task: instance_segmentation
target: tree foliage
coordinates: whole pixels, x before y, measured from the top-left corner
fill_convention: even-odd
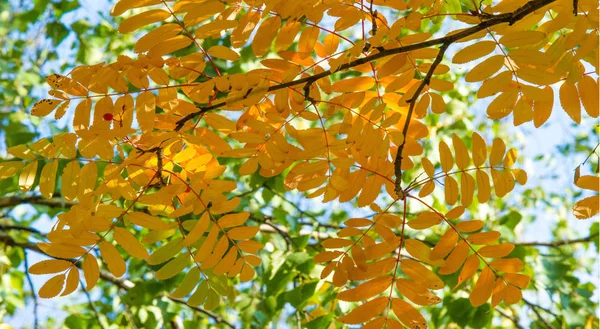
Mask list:
[[[202,311],[219,325],[232,325],[212,311],[232,302],[255,280],[268,280],[262,303],[273,312],[287,302],[297,310],[298,324],[310,328],[363,324],[365,328],[424,328],[441,318],[439,304],[448,302],[447,312],[477,312],[469,318],[485,318],[490,310],[520,303],[534,273],[526,266],[522,249],[478,212],[482,204],[498,202],[529,179],[510,141],[466,126],[461,132],[443,133],[437,123],[439,117],[452,114],[452,101],[473,102],[452,93],[473,83],[481,83],[472,96],[487,99],[486,121],[512,117],[512,125],[544,126],[556,106],[576,124],[598,117],[598,2],[593,0],[469,1],[212,1],[118,0],[110,15],[121,18],[117,31],[134,39],[112,62],[79,64],[67,73],[48,75],[49,97],[30,106],[32,117],[73,118],[67,130],[6,149],[13,158],[0,162],[0,178],[12,181],[22,195],[35,190],[48,202],[59,198],[64,206],[46,237],[35,246],[52,258],[30,265],[28,274],[51,275],[37,293],[42,299],[70,295],[82,284],[90,292],[102,278],[133,292],[145,289],[121,279],[127,272],[132,280],[148,275],[171,288],[167,300]],[[346,203],[358,213],[328,214],[329,220],[311,224],[335,230],[295,236],[309,215],[295,203],[310,198],[334,205]],[[582,220],[599,214],[599,180],[585,164],[576,168],[574,186],[594,192],[573,204],[573,215]],[[287,220],[282,209],[263,211],[252,206],[259,188],[265,204],[277,196],[301,212],[300,219]],[[263,256],[290,247],[282,260]],[[300,191],[297,201],[287,201],[286,191]],[[284,244],[272,242],[271,232],[281,236]],[[491,326],[491,317],[480,324],[473,327]]]

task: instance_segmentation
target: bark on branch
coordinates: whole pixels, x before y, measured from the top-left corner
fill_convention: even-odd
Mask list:
[[[438,45],[450,44],[493,26],[504,23],[508,23],[511,25],[520,20],[529,14],[557,0],[533,0],[512,12],[503,14],[487,16],[484,21],[472,27],[451,35],[414,44],[382,50],[375,53],[352,61],[342,65],[336,70],[329,70],[303,78],[272,86],[267,89],[267,92],[278,90],[308,83],[313,83],[320,79],[331,75],[336,72],[341,71],[380,59],[389,56],[425,48]],[[175,131],[180,131],[187,122],[209,111],[224,107],[227,103],[227,101],[222,102],[203,107],[199,107],[199,111],[188,114],[178,121],[177,120]],[[248,95],[253,93],[251,91]]]

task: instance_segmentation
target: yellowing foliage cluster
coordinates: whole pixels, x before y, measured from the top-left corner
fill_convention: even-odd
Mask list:
[[[152,265],[164,264],[154,275],[161,281],[187,270],[187,274],[171,297],[188,298],[187,303],[210,310],[218,306],[222,296],[233,296],[232,278],[250,281],[262,259],[256,256],[263,245],[253,240],[260,227],[247,225],[249,212],[236,212],[241,198],[227,198],[239,185],[222,177],[227,168],[218,161],[224,157],[244,159],[238,175],[285,176],[285,188],[304,192],[308,198],[320,198],[324,201],[354,202],[377,212],[372,218],[349,218],[336,236],[322,242],[323,251],[313,259],[325,265],[321,277],[341,288],[338,300],[362,303],[338,320],[348,324],[367,323],[364,328],[426,328],[427,322],[416,308],[442,302],[433,291],[445,288],[439,276],[460,273],[457,286],[469,285],[472,306],[518,303],[530,279],[521,273],[524,265],[518,258],[507,258],[515,245],[500,240],[500,232],[485,229],[483,220],[461,220],[474,200],[485,204],[493,194],[501,198],[528,179],[524,171],[513,167],[518,154],[497,137],[490,146],[475,132],[470,146],[454,134],[451,147],[442,140],[436,154],[423,156],[422,142],[430,133],[422,118],[447,112],[443,93],[455,88],[447,73],[455,66],[481,60],[464,76],[465,82],[481,82],[477,98],[494,97],[487,109],[489,119],[500,119],[512,114],[515,126],[532,121],[537,128],[549,119],[556,97],[573,122],[582,122],[582,106],[590,117],[598,118],[598,51],[598,2],[591,0],[504,0],[478,5],[467,13],[447,13],[444,1],[291,1],[283,0],[261,1],[120,0],[111,13],[123,17],[118,32],[136,35],[135,57],[119,56],[117,62],[78,66],[67,75],[52,75],[47,78],[52,98],[39,101],[31,110],[31,115],[62,117],[74,107],[73,131],[7,150],[16,160],[0,163],[0,179],[18,174],[21,192],[30,191],[38,180],[41,195],[50,199],[59,189],[61,198],[78,203],[60,215],[46,241],[38,246],[52,258],[30,267],[31,274],[55,274],[38,292],[43,299],[72,293],[78,287],[80,268],[89,291],[99,279],[99,260],[90,252],[98,248],[103,262],[115,277],[123,276],[128,266],[119,249]],[[240,61],[240,49],[248,44],[261,65],[244,73],[229,74],[218,69]],[[435,245],[406,237],[405,230],[425,230],[439,224],[448,228]],[[461,21],[466,27],[436,38],[424,30],[436,19]],[[598,196],[579,201],[574,210],[579,219],[598,214]],[[453,208],[443,214],[424,200],[437,189],[443,189],[445,203]],[[598,177],[577,175],[576,186],[598,191]],[[402,173],[422,167],[424,173],[402,188]],[[353,41],[342,32],[362,25],[362,38]],[[429,209],[410,218],[406,210],[409,204]],[[445,53],[453,43],[464,47],[449,60]],[[205,50],[203,40],[228,40]],[[322,24],[325,15],[334,19],[333,30]],[[394,200],[385,207],[377,205],[383,195]],[[389,213],[393,205],[403,206],[403,214]],[[160,246],[150,254],[146,245]],[[399,19],[390,22],[383,12]],[[182,221],[190,213],[194,219]]]

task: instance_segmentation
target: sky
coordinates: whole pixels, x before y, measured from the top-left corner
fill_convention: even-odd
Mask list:
[[[573,137],[576,132],[589,131],[598,123],[588,117],[581,126],[574,127],[570,124],[571,120],[560,108],[557,97],[555,97],[557,103],[550,119],[542,128],[535,129],[531,122],[518,127],[511,128],[510,132],[519,137],[521,155],[526,158],[524,168],[528,174],[528,186],[543,186],[544,190],[562,193],[571,188],[574,168],[583,161],[585,156],[578,155],[566,158],[557,151],[557,147],[566,142],[574,143]],[[540,205],[539,209],[528,209],[529,214],[535,216],[536,220],[521,231],[518,238],[522,241],[549,241],[553,239],[551,229],[559,219],[559,216],[567,215],[569,224],[577,232],[577,236],[564,238],[572,238],[588,236],[590,225],[599,219],[577,220],[569,211],[550,214],[543,210]],[[101,20],[101,14],[107,16],[111,7],[108,0],[80,0],[81,8],[64,16],[61,21],[67,25],[79,19],[86,19],[93,24]],[[55,319],[58,314],[68,315],[60,307],[73,303],[86,301],[82,293],[65,298],[50,300],[41,300],[39,314],[43,317],[51,314]],[[8,319],[7,323],[18,329],[31,322],[32,304],[26,306],[13,317]],[[477,113],[477,120],[486,120],[485,110],[491,98],[478,101],[468,109]],[[71,34],[57,50],[59,58],[69,58],[75,55],[68,45],[75,39]],[[600,269],[598,264],[591,275],[580,273],[581,280],[598,282],[600,278]],[[36,223],[36,228],[44,232],[49,230],[53,221],[45,215],[41,220]],[[539,155],[550,155],[555,159],[550,166],[532,160]],[[306,208],[323,207],[321,203],[315,200],[302,201],[301,206]],[[47,280],[47,276],[32,276],[37,290]],[[30,265],[46,258],[30,251],[29,256]],[[439,32],[444,33],[463,27],[459,25],[451,25]],[[451,46],[446,57],[451,58],[453,53],[460,50],[459,46]],[[55,73],[58,67],[49,66],[44,68],[48,74]],[[26,212],[31,211],[27,206],[16,207],[15,212]],[[478,63],[474,62],[469,65],[463,65],[462,70],[468,70]],[[504,124],[512,126],[512,118],[503,120]],[[527,315],[522,313],[523,325],[527,325]],[[590,248],[586,254],[591,257],[596,250]],[[547,175],[556,175],[556,179],[548,180]],[[594,297],[597,301],[600,293],[596,291]],[[346,206],[333,203],[331,207]],[[542,306],[545,298],[540,295]],[[325,21],[325,25],[331,23],[330,19]],[[482,135],[490,135],[486,131]],[[362,215],[356,212],[352,215]],[[520,193],[518,189],[514,193]]]

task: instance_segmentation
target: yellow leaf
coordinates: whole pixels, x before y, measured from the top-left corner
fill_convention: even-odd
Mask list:
[[[31,115],[41,117],[45,116],[51,113],[63,100],[53,99],[44,99],[35,103],[31,110]]]
[[[524,263],[518,258],[509,258],[507,259],[498,259],[491,262],[490,265],[492,267],[498,271],[503,272],[509,273],[513,273],[520,272],[524,267]]]
[[[119,0],[113,8],[111,12],[111,16],[118,16],[122,14],[126,11],[130,9],[159,4],[161,0]]]
[[[10,161],[6,162],[1,162],[0,165],[0,179],[4,179],[15,176],[17,173],[25,164],[24,162],[16,161]]]
[[[491,191],[490,183],[489,180],[489,176],[483,171],[478,169],[476,172],[476,179],[478,187],[478,199],[479,203],[484,203],[488,201],[490,197]]]
[[[46,282],[40,289],[38,295],[41,298],[51,298],[55,297],[62,291],[65,281],[65,274],[61,274],[53,277]]]
[[[477,98],[483,98],[488,97],[496,94],[500,92],[506,91],[511,82],[514,74],[510,71],[504,71],[491,78],[484,81],[481,86],[477,91]]]
[[[333,84],[333,92],[355,92],[368,90],[372,88],[375,84],[375,80],[371,77],[355,77],[353,78],[349,78],[341,80]]]
[[[238,253],[236,248],[230,248],[230,249],[220,262],[214,267],[213,272],[214,274],[218,275],[227,273],[232,269],[237,258]],[[246,257],[254,257],[256,256],[245,256],[245,259],[249,259]],[[260,262],[260,258],[256,257],[256,260],[257,258]],[[260,265],[260,263],[259,262],[256,266]]]
[[[461,204],[466,207],[470,206],[472,202],[475,188],[475,180],[469,173],[463,172],[461,175],[461,184],[460,182],[461,190]]]
[[[455,228],[460,231],[463,232],[467,232],[467,233],[476,231],[482,228],[484,224],[483,221],[479,220],[473,220],[469,221],[462,222],[455,224]]]
[[[370,320],[384,311],[389,302],[387,297],[380,297],[369,301],[360,306],[356,308],[346,315],[337,319],[341,322],[347,324],[358,324],[366,322]]]
[[[418,230],[426,229],[437,224],[441,223],[442,219],[437,213],[433,212],[423,212],[418,214],[416,218],[407,222],[407,225],[412,228]]]
[[[19,177],[19,185],[21,192],[25,192],[29,191],[32,187],[36,178],[38,163],[37,161],[33,161],[24,168],[21,173]]]
[[[151,58],[163,56],[184,48],[188,46],[193,42],[191,38],[187,36],[183,35],[176,35],[158,43],[151,48],[148,52],[148,54]]]
[[[245,212],[239,212],[241,213],[229,214],[224,216],[219,219],[218,223],[221,228],[226,228],[239,226],[243,225],[246,221],[250,214],[251,213]]]
[[[161,264],[165,262],[171,258],[182,250],[184,246],[183,237],[178,237],[173,239],[153,252],[148,260],[148,264],[153,265]]]
[[[250,266],[246,264],[244,264],[242,270],[241,269],[240,280],[242,282],[247,282],[251,280],[254,276],[255,274],[255,270]]]
[[[449,229],[440,239],[431,252],[431,258],[435,260],[436,259],[443,259],[452,251],[456,244],[458,240],[458,235],[453,229]]]
[[[80,169],[79,163],[75,160],[68,163],[65,167],[62,174],[61,179],[61,189],[62,195],[66,200],[70,201],[74,200],[77,196],[78,190],[78,185]]]
[[[107,266],[112,274],[117,277],[121,277],[125,273],[126,269],[126,264],[116,248],[110,243],[103,240],[99,245],[100,252]]]
[[[211,56],[213,57],[231,61],[236,61],[240,59],[240,55],[233,50],[227,47],[219,45],[216,45],[208,49],[207,53]]]
[[[99,278],[100,274],[99,269],[96,258],[92,254],[88,254],[83,261],[82,268],[86,282],[86,291],[90,291],[96,284]]]
[[[431,293],[426,287],[415,281],[400,278],[396,280],[396,286],[401,295],[407,298],[417,305],[421,305],[425,306],[429,305],[433,305],[441,302],[441,298]]]
[[[513,273],[505,273],[505,274],[501,276],[508,282],[522,289],[525,289],[529,285],[530,279],[529,277],[523,274]]]
[[[301,59],[307,58],[312,52],[314,48],[318,38],[320,31],[319,27],[310,26],[306,26],[303,30],[300,36],[298,43],[298,52]]]
[[[511,253],[513,250],[515,246],[512,244],[508,243],[504,243],[502,244],[490,246],[486,246],[478,250],[478,252],[481,256],[489,258],[497,258],[504,257]]]
[[[438,266],[444,266],[445,262],[439,259],[433,259],[431,253],[431,249],[427,245],[422,242],[418,240],[412,239],[406,239],[405,242],[405,248],[408,253],[412,256],[426,263]]]
[[[193,228],[184,239],[184,243],[186,246],[190,246],[199,240],[202,235],[206,232],[210,223],[210,215],[206,211],[201,217],[196,223],[196,224]]]
[[[353,259],[358,267],[363,271],[367,270],[367,265],[366,261],[367,259],[364,251],[359,245],[355,244],[351,249]]]
[[[488,58],[476,66],[468,72],[465,76],[465,81],[470,82],[475,82],[484,80],[490,77],[499,70],[501,69],[504,64],[504,59],[505,59],[503,55],[497,55]]]
[[[517,303],[523,298],[521,290],[520,290],[516,287],[512,285],[508,285],[505,289],[505,296],[504,300],[506,305],[512,305]]]
[[[65,260],[52,259],[48,260],[41,261],[29,267],[28,272],[35,275],[46,274],[51,274],[61,272],[71,267],[74,264]]]
[[[506,150],[506,146],[502,139],[496,137],[493,141],[492,148],[490,153],[489,164],[493,166],[496,165],[501,162],[504,157],[505,152]]]
[[[217,241],[219,229],[216,225],[213,225],[209,232],[208,236],[206,238],[203,242],[201,246],[198,250],[194,257],[194,262],[202,262],[208,257],[209,257]]]
[[[476,307],[483,305],[491,296],[494,286],[495,281],[495,277],[491,269],[485,267],[481,273],[474,288],[469,297],[471,304]]]
[[[35,155],[32,151],[31,149],[24,145],[18,145],[11,147],[7,148],[7,152],[12,155],[18,158],[31,161],[35,159]]]
[[[435,183],[433,181],[429,181],[424,184],[419,192],[419,197],[422,198],[429,195],[430,194],[434,191],[435,187]]]
[[[477,233],[470,235],[466,240],[475,245],[488,245],[493,243],[499,239],[500,237],[500,233],[496,231],[492,231],[488,232],[485,232]]]
[[[573,208],[573,212],[575,216],[579,219],[586,219],[591,217],[599,213],[600,200],[600,196],[591,196],[578,201]]]
[[[467,259],[458,277],[458,279],[457,283],[453,289],[455,289],[459,286],[464,282],[469,279],[476,273],[478,268],[479,268],[480,262],[480,261],[477,255],[473,254]]]
[[[156,45],[164,41],[177,35],[182,29],[180,25],[173,23],[160,26],[141,37],[136,43],[134,47],[134,53],[141,53],[147,51]]]
[[[600,115],[600,110],[598,90],[598,84],[592,77],[585,75],[578,83],[578,91],[581,98],[581,101],[587,113],[592,117],[596,118]]]
[[[481,41],[466,47],[456,53],[453,57],[452,62],[458,64],[463,64],[477,59],[487,55],[492,52],[493,52],[496,47],[496,43],[493,41]]]
[[[575,185],[580,188],[600,192],[600,177],[596,176],[589,175],[585,175],[577,178],[575,182]]]
[[[256,241],[248,240],[244,241],[241,241],[237,243],[238,248],[245,252],[255,254],[262,248],[264,247],[264,245]]]
[[[272,42],[280,28],[281,24],[281,19],[278,15],[264,20],[257,30],[251,46],[254,53],[256,57],[261,57],[265,55],[269,50]]]
[[[454,178],[448,175],[445,179],[445,200],[447,204],[453,205],[457,202],[459,193],[458,186],[458,184]]]
[[[190,297],[187,302],[188,305],[195,307],[200,305],[203,304],[207,296],[208,292],[210,288],[207,281],[205,280],[200,283],[194,292]]]
[[[178,286],[175,291],[171,293],[170,297],[177,298],[182,298],[186,296],[191,293],[191,292],[198,283],[200,279],[200,271],[198,267],[194,266],[188,271],[186,275],[182,281]]]
[[[141,129],[145,132],[150,131],[154,128],[155,120],[155,116],[156,98],[154,94],[148,91],[145,91],[139,95],[136,101],[136,111],[137,119]]]
[[[429,289],[438,290],[444,288],[444,283],[437,275],[420,263],[414,260],[410,259],[402,259],[400,262],[400,268],[404,274],[413,280],[418,282],[424,285]]]
[[[136,225],[150,229],[155,230],[167,230],[171,228],[169,224],[156,217],[144,213],[138,212],[132,212],[128,214],[128,219]]]
[[[147,25],[165,20],[171,16],[169,12],[164,10],[158,9],[153,10],[145,11],[138,14],[128,18],[123,21],[119,26],[119,32],[124,34],[132,32],[142,27]]]
[[[450,254],[446,260],[446,265],[440,269],[439,273],[445,275],[455,273],[460,268],[467,258],[469,253],[469,247],[464,241],[460,241],[454,249]]]
[[[499,277],[500,278],[497,278],[492,292],[492,296],[491,309],[493,309],[501,302],[505,299],[506,295],[506,283],[504,283],[503,279]]]
[[[561,105],[565,111],[573,121],[579,124],[581,121],[581,108],[579,99],[579,95],[577,89],[574,84],[565,81],[561,86],[559,90],[560,99]]]
[[[456,163],[458,168],[462,170],[466,168],[469,164],[470,163],[470,159],[468,151],[465,144],[464,143],[456,134],[453,134],[452,137],[454,150],[455,150]]]
[[[56,180],[56,175],[58,168],[58,160],[55,159],[51,162],[45,165],[41,171],[40,180],[39,185],[40,183],[40,192],[44,197],[48,199],[52,198],[54,192]]]
[[[66,280],[66,283],[65,288],[61,295],[61,296],[65,296],[70,294],[74,292],[77,288],[79,285],[79,272],[77,268],[73,268],[69,270]]]
[[[159,280],[165,280],[170,278],[180,273],[189,265],[190,261],[190,254],[186,252],[183,252],[173,259],[166,264],[160,269],[155,273],[155,278]]]
[[[524,66],[518,68],[516,72],[518,77],[528,82],[542,86],[547,85],[551,85],[559,81],[561,77],[557,74],[553,72],[549,72],[546,70],[537,68],[533,68]]]
[[[519,31],[515,32],[512,32],[505,35],[498,41],[508,48],[513,48],[523,46],[528,46],[533,45],[539,42],[545,38],[546,34],[542,32],[538,31]]]
[[[458,206],[448,211],[445,215],[446,218],[452,220],[452,219],[456,219],[463,215],[465,208],[462,206]]]
[[[325,52],[325,55],[328,56],[334,54],[337,49],[339,45],[339,39],[336,35],[332,34],[327,34],[324,39],[323,43]]]
[[[292,44],[295,38],[300,30],[302,26],[301,22],[298,21],[288,20],[282,27],[277,36],[275,40],[275,51],[278,52],[283,50],[287,50]]]
[[[257,234],[259,230],[259,226],[246,226],[242,227],[237,227],[232,229],[227,232],[227,234],[230,239],[237,240],[247,240],[252,238]]]
[[[313,260],[317,263],[328,262],[332,261],[344,253],[340,251],[325,251],[316,255]]]
[[[407,58],[406,54],[399,54],[394,56],[393,56],[384,64],[377,70],[377,75],[378,79],[394,74],[397,72],[405,65]]]
[[[454,161],[450,149],[446,143],[444,141],[440,141],[439,146],[440,159],[442,170],[446,173],[448,173],[452,168],[454,164]]]
[[[117,243],[122,247],[132,256],[141,259],[147,259],[149,256],[148,251],[144,247],[130,232],[123,228],[117,227],[114,230],[114,238]]]
[[[392,283],[392,276],[382,276],[384,277],[379,277],[366,282],[359,285],[355,288],[343,291],[338,294],[338,299],[344,301],[359,301],[366,300],[370,298],[378,295],[387,289]]]
[[[392,298],[392,308],[394,312],[398,318],[403,324],[409,328],[414,329],[427,328],[427,323],[421,314],[410,304],[398,298]]]
[[[438,94],[434,93],[430,93],[431,101],[431,106],[432,112],[437,114],[441,114],[446,112],[446,104],[442,96]]]

